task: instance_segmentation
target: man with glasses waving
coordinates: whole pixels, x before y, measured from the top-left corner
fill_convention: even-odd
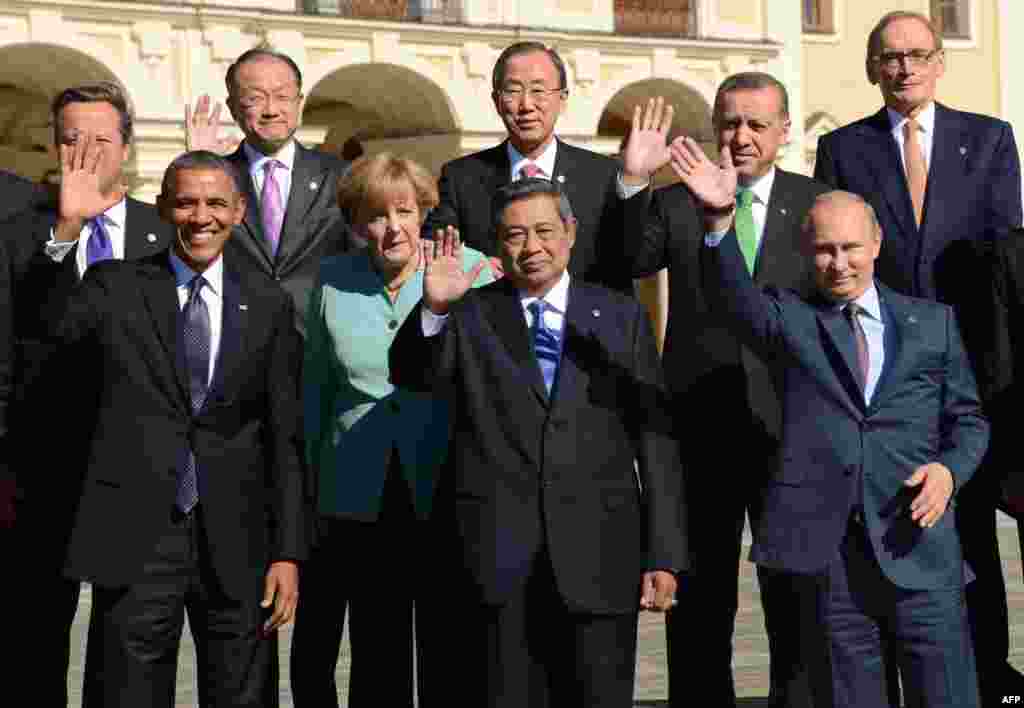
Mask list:
[[[247,210],[242,224],[235,229],[235,236],[227,244],[228,253],[237,252],[243,261],[277,280],[292,297],[296,307],[296,327],[304,335],[304,314],[320,261],[349,249],[349,228],[336,202],[336,180],[347,171],[349,164],[332,155],[304,148],[294,137],[303,107],[301,70],[289,56],[265,47],[257,47],[242,54],[227,71],[228,109],[246,137],[236,151],[227,157],[241,173],[247,175]],[[210,110],[211,101],[206,95],[199,97],[194,112],[185,111],[188,149],[200,149],[223,153],[226,146],[219,136],[220,105]]]
[[[821,137],[814,177],[836,188],[860,194],[875,208],[885,237],[877,265],[878,278],[898,292],[950,304],[954,307],[983,396],[991,386],[981,367],[992,346],[986,322],[990,321],[988,247],[997,231],[1022,224],[1021,179],[1018,153],[1011,126],[1001,120],[948,108],[935,101],[936,85],[946,68],[941,36],[923,15],[899,11],[884,15],[868,37],[866,68],[869,81],[880,88],[885,105],[879,112]],[[956,517],[965,557],[978,576],[966,593],[983,704],[996,703],[1005,692],[1019,693],[1020,675],[1007,664],[1009,642],[1006,593],[997,543],[995,509],[999,488],[994,469],[982,469],[963,490],[956,490]]]
[[[621,227],[623,210],[615,189],[618,163],[609,157],[569,145],[555,136],[555,124],[567,105],[569,94],[566,67],[556,51],[538,42],[520,42],[507,47],[497,59],[492,76],[492,101],[509,137],[500,145],[451,161],[442,168],[440,179],[440,203],[425,220],[423,236],[431,239],[436,230],[455,225],[466,244],[489,255],[497,276],[501,274],[496,233],[489,207],[493,195],[504,186],[525,177],[542,177],[557,183],[571,201],[577,218],[577,236],[568,270],[573,276],[631,294],[633,285],[627,268],[623,267]]]

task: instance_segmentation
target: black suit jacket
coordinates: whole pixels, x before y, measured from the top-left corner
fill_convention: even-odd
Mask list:
[[[877,283],[885,332],[885,364],[870,404],[866,404],[858,382],[855,344],[848,321],[835,304],[773,288],[758,290],[747,272],[734,232],[715,248],[703,247],[705,286],[710,305],[727,319],[738,335],[770,365],[784,385],[780,391],[783,414],[782,441],[778,464],[762,495],[763,510],[750,558],[759,564],[802,573],[820,572],[833,558],[845,535],[853,505],[862,498],[866,525],[877,563],[894,585],[913,590],[962,587],[966,573],[951,506],[933,527],[924,530],[910,519],[910,503],[918,491],[902,484],[918,466],[937,460],[951,470],[957,490],[971,478],[986,451],[990,431],[950,306],[903,296]]]
[[[350,165],[336,156],[305,148],[296,143],[292,179],[277,255],[272,254],[262,226],[259,197],[254,190],[246,155],[242,145],[228,158],[238,170],[246,188],[247,209],[243,224],[236,228],[224,251],[239,267],[248,266],[278,281],[292,297],[296,310],[296,328],[305,336],[305,314],[321,260],[348,250],[350,246],[349,227],[337,203],[337,182]]]
[[[41,202],[0,227],[0,415],[0,467],[11,460],[13,476],[17,478],[23,511],[44,515],[58,542],[68,533],[86,459],[89,425],[95,416],[96,399],[91,372],[96,363],[75,348],[57,347],[47,337],[39,307],[54,289],[68,290],[79,282],[75,245],[60,263],[53,262],[42,250],[57,219],[53,208]],[[148,257],[167,248],[174,238],[174,229],[160,219],[155,207],[130,198],[126,200],[125,259],[132,260]],[[54,484],[50,472],[63,469],[62,484]],[[55,429],[61,433],[59,446],[52,443]]]
[[[883,245],[876,267],[876,276],[898,292],[954,305],[975,370],[981,373],[979,357],[991,347],[991,334],[982,327],[990,311],[989,288],[978,285],[989,281],[990,245],[994,233],[1022,224],[1020,163],[1012,129],[1006,122],[982,115],[958,111],[936,104],[935,131],[922,224],[916,224],[898,148],[885,107],[875,114],[823,136],[819,141],[815,177],[831,186],[859,194],[873,205],[883,230]]]
[[[616,180],[620,165],[613,159],[558,140],[553,180],[558,182],[568,197],[577,221],[577,234],[569,265],[569,272],[573,277],[631,294],[632,280],[622,261],[622,222],[621,201],[616,194]],[[452,225],[459,229],[462,240],[468,245],[490,256],[497,256],[496,234],[491,212],[491,201],[496,191],[510,182],[510,165],[506,143],[451,161],[442,168],[439,184],[440,202],[428,215],[423,228],[423,238],[433,238],[436,229]]]
[[[300,340],[293,327],[294,315],[291,299],[272,281],[225,258],[222,331],[213,381],[204,409],[193,415],[182,339],[182,315],[167,251],[135,262],[105,262],[92,267],[71,293],[55,287],[45,305],[44,317],[56,341],[91,350],[101,399],[93,422],[85,481],[68,551],[66,570],[69,575],[109,587],[130,585],[143,577],[144,567],[168,523],[175,498],[177,463],[189,443],[197,459],[200,499],[213,570],[229,596],[250,601],[262,595],[262,579],[271,560],[306,558],[307,520],[303,498],[298,431],[302,413],[296,397]]]
[[[44,190],[38,185],[13,173],[0,169],[0,223],[34,206],[37,202],[42,200],[45,196]]]
[[[740,343],[720,314],[710,310],[703,293],[700,263],[703,216],[690,191],[681,183],[661,189],[643,191],[625,202],[625,222],[633,230],[626,235],[627,255],[634,278],[646,277],[667,266],[669,274],[669,302],[667,332],[662,360],[669,388],[675,400],[674,411],[682,431],[708,422],[707,411],[715,410],[736,423],[749,420],[773,437],[777,437],[780,422],[777,400],[772,381],[762,362]],[[755,283],[796,289],[802,286],[807,276],[803,257],[798,253],[801,223],[817,195],[829,189],[825,185],[798,174],[776,169],[754,273]],[[687,446],[688,451],[700,444],[697,439]]]
[[[468,293],[453,309],[441,335],[424,338],[418,308],[406,319],[390,351],[392,383],[413,390],[444,390],[453,398],[454,420],[448,467],[438,484],[443,498],[434,509],[454,518],[462,560],[483,603],[500,606],[524,583],[536,558],[546,547],[559,592],[573,611],[626,613],[637,611],[641,573],[653,569],[683,570],[686,566],[685,513],[677,445],[672,436],[654,338],[645,309],[630,298],[572,279],[563,334],[563,353],[553,399],[547,395],[516,289],[504,279]]]

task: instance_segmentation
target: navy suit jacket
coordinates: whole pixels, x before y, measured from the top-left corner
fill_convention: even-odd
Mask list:
[[[922,529],[910,519],[909,505],[918,490],[902,485],[918,466],[937,460],[951,470],[956,490],[969,480],[983,457],[989,440],[989,429],[950,306],[903,296],[877,282],[886,334],[886,361],[870,405],[866,405],[855,376],[856,356],[851,327],[835,303],[772,288],[758,290],[748,274],[733,232],[716,248],[703,247],[706,296],[711,307],[726,317],[736,332],[771,368],[779,384],[783,421],[779,462],[764,490],[764,508],[750,557],[756,563],[802,573],[822,571],[834,556],[844,536],[854,503],[863,498],[865,520],[876,558],[886,576],[899,587],[919,590],[958,586],[964,581],[964,565],[951,507],[930,529]]]
[[[815,178],[835,188],[857,193],[873,205],[883,230],[883,244],[876,266],[876,277],[897,292],[953,305],[976,372],[983,352],[989,350],[991,333],[981,324],[987,322],[990,303],[988,288],[977,285],[989,282],[989,250],[995,233],[1022,224],[1021,175],[1017,148],[1010,124],[992,117],[959,111],[936,104],[935,131],[922,223],[917,227],[905,175],[886,109],[823,136],[818,145]]]

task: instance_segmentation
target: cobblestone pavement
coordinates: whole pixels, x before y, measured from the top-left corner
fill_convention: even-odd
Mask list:
[[[765,706],[768,687],[768,652],[753,566],[745,562],[741,566],[740,606],[736,629],[734,671],[738,695],[743,697],[741,704],[746,708]],[[667,680],[666,676],[663,621],[660,616],[644,614],[640,623],[636,692],[636,706],[667,706]],[[1024,588],[1020,551],[1015,524],[1005,517],[1000,517],[999,536],[1008,590],[1011,621],[1011,664],[1024,671]],[[69,676],[69,686],[72,696],[71,706],[79,707],[86,630],[91,597],[87,587],[83,591],[72,639],[72,667]],[[195,706],[194,673],[194,650],[187,630],[181,649],[178,678],[177,707],[182,708]],[[281,708],[290,708],[292,704],[288,683],[288,651],[290,644],[290,630],[285,630],[281,637]],[[338,689],[345,695],[349,665],[347,639],[343,646],[337,670]]]

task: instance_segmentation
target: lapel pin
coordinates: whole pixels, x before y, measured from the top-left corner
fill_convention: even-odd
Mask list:
[[[967,148],[964,146],[960,146],[959,151],[961,155],[966,155],[967,152]]]
[[[565,176],[563,175],[557,175],[556,180],[560,183],[564,184],[565,180]]]
[[[599,309],[594,309],[593,311],[592,309],[592,314],[595,318],[600,317],[601,313]]]
[[[241,304],[240,303],[239,308],[241,311],[247,311],[248,309],[248,305],[246,304]]]
[[[152,243],[156,243],[157,239],[156,235],[152,233],[148,233],[146,237],[147,242]]]
[[[907,320],[909,324],[915,324],[917,323],[917,319],[914,315],[909,315]]]
[[[309,185],[310,190],[314,190],[318,189],[319,184],[315,181],[311,181]]]
[[[786,208],[780,208],[779,210],[782,215],[786,215],[787,213],[787,212]]]

